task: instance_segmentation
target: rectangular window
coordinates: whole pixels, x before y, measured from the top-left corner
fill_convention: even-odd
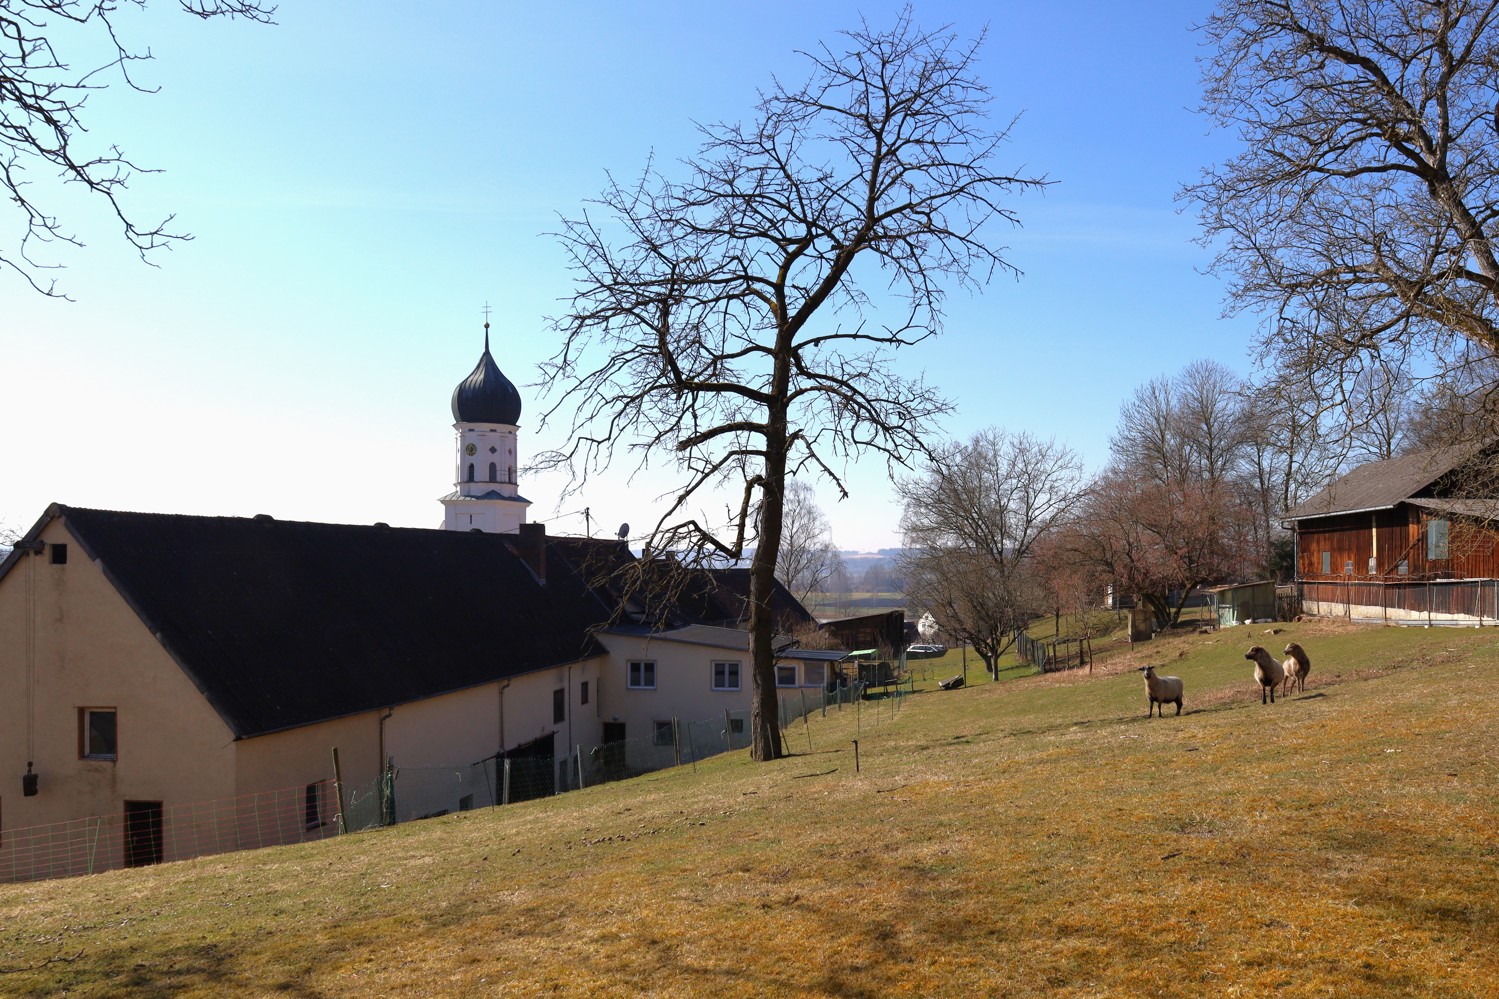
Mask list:
[[[741,689],[740,670],[740,663],[736,661],[715,661],[712,665],[713,671],[712,686],[713,690],[728,691],[736,691]]]
[[[669,746],[674,745],[674,723],[670,720],[657,720],[653,722],[654,744],[660,746]]]
[[[308,831],[323,827],[324,823],[321,816],[322,782],[315,782],[306,785],[304,799],[304,817],[305,827]]]
[[[582,681],[580,684],[580,705],[586,705],[589,703],[589,681]]]
[[[50,555],[50,563],[56,565],[63,565],[67,563],[68,559],[68,545],[65,543],[54,543],[49,545]]]
[[[788,665],[776,665],[776,683],[778,687],[795,687],[797,684],[797,667],[793,664]]]
[[[1401,560],[1397,565],[1397,575],[1407,575],[1409,572],[1408,560]]]
[[[655,669],[656,665],[654,661],[629,661],[627,665],[627,687],[633,689],[654,689],[656,685]]]
[[[1349,576],[1353,575],[1353,566],[1354,564],[1352,560],[1349,560],[1344,562],[1343,574]]]
[[[803,685],[810,687],[822,687],[825,681],[826,663],[803,663]]]
[[[79,758],[102,760],[117,760],[117,727],[116,710],[112,708],[80,708],[78,713],[79,729]]]
[[[553,695],[553,719],[554,723],[561,723],[565,721],[566,713],[566,692],[565,688],[559,688],[554,690]]]
[[[1427,560],[1444,560],[1449,558],[1449,522],[1445,519],[1435,519],[1428,522],[1427,527]]]
[[[730,732],[733,734],[743,734],[745,729],[745,720],[741,718],[730,718]]]
[[[1368,559],[1368,574],[1372,576],[1377,574],[1377,564],[1376,557],[1372,556]]]
[[[1331,575],[1331,551],[1323,551],[1321,554],[1321,571],[1323,575]]]

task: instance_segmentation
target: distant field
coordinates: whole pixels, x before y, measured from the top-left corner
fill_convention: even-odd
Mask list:
[[[762,766],[734,756],[528,804],[435,819],[335,840],[54,882],[0,887],[0,995],[562,995],[1166,997],[1179,996],[1489,997],[1499,994],[1499,650],[1493,630],[1397,630],[1310,623],[1171,636],[1133,647],[1104,640],[1093,672],[1024,676],[1011,669],[990,683],[970,652],[968,688],[942,693],[930,688],[955,665],[951,651],[901,704],[877,700],[794,725],[787,736],[800,755]],[[1278,650],[1293,637],[1311,652],[1314,669],[1305,693],[1262,707],[1243,654],[1251,643]],[[1186,713],[1148,721],[1138,666],[1148,661],[1186,679]]]

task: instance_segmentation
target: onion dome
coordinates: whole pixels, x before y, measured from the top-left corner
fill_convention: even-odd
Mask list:
[[[517,388],[500,370],[490,353],[488,331],[489,325],[486,321],[484,351],[476,367],[453,391],[451,407],[455,422],[518,425],[521,410],[521,400]]]

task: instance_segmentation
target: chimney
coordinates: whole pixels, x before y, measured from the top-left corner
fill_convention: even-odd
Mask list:
[[[546,582],[546,536],[544,523],[521,523],[518,532],[518,551],[520,556],[542,583]]]

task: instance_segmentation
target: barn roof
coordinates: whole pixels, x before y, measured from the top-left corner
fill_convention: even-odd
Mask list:
[[[568,557],[578,548],[548,540],[544,582],[519,553],[516,535],[238,518],[115,512],[53,505],[27,537],[32,540],[52,520],[61,517],[77,544],[92,558],[238,737],[249,737],[419,699],[602,654],[590,628],[608,618],[608,610]],[[19,550],[0,565],[0,579],[21,556]]]
[[[1388,509],[1419,496],[1467,461],[1473,453],[1471,447],[1455,446],[1426,451],[1358,466],[1333,482],[1306,501],[1286,512],[1283,520],[1297,521],[1326,516]]]

